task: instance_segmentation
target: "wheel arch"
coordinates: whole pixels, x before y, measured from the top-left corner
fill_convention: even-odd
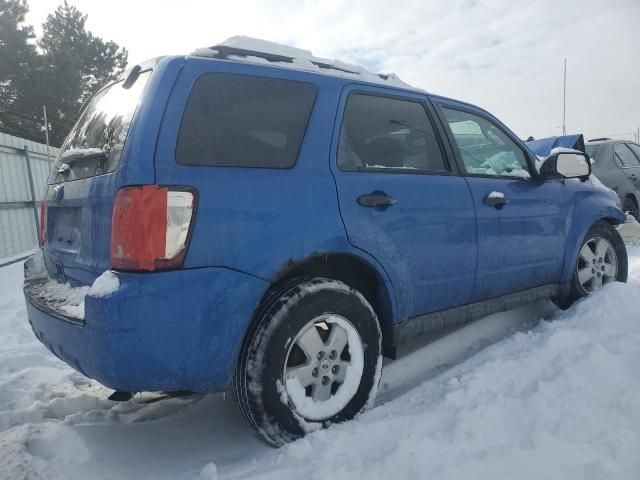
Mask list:
[[[247,341],[256,325],[261,314],[281,295],[300,279],[305,278],[321,277],[341,281],[350,287],[360,292],[371,305],[377,315],[384,341],[384,333],[387,328],[397,322],[397,311],[395,295],[392,285],[385,272],[381,267],[355,254],[340,252],[324,252],[311,254],[303,260],[286,262],[276,274],[269,280],[270,284],[256,307],[237,352],[235,364],[237,365],[238,356],[243,350]],[[385,352],[389,356],[393,356],[394,352]]]
[[[381,327],[395,323],[396,316],[395,297],[393,290],[385,272],[379,270],[368,261],[354,254],[348,253],[316,253],[300,261],[288,262],[276,275],[272,280],[272,288],[276,289],[280,286],[297,278],[321,277],[341,281],[362,294],[372,306],[378,317]]]
[[[624,221],[624,215],[619,209],[611,207],[606,207],[597,210],[590,215],[586,215],[578,222],[574,222],[569,231],[565,249],[565,258],[562,271],[561,282],[569,282],[572,277],[576,259],[584,238],[588,231],[596,222],[603,221],[608,223],[615,227]]]

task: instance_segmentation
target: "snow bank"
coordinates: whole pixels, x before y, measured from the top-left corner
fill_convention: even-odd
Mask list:
[[[228,58],[235,61],[264,64],[268,64],[280,67],[311,71],[370,82],[415,90],[420,90],[405,83],[394,73],[380,75],[369,71],[362,66],[350,64],[339,61],[316,57],[310,51],[269,41],[243,36],[233,36],[217,45],[232,47],[240,49],[272,54],[292,58],[293,62],[273,62],[260,57],[229,56]],[[200,48],[193,52],[192,55],[204,57],[215,57],[219,52],[213,48]],[[336,67],[336,69],[322,68],[315,63],[329,64]]]
[[[255,472],[253,478],[288,478],[294,473],[301,478],[387,478],[476,479],[517,478],[522,479],[563,478],[634,479],[640,470],[640,391],[636,366],[640,360],[640,324],[637,316],[639,287],[620,284],[609,284],[601,291],[550,322],[544,322],[527,332],[517,334],[489,348],[443,375],[364,415],[357,421],[312,434],[297,444],[285,447],[277,460]],[[314,454],[300,458],[299,451],[303,447]]]
[[[640,362],[640,244],[629,246],[629,285],[612,284],[563,313],[546,304],[552,321],[538,321],[542,314],[538,309],[520,309],[486,318],[385,366],[380,384],[383,392],[399,372],[409,376],[405,394],[381,395],[385,402],[353,421],[317,432],[278,451],[264,445],[240,418],[229,396],[217,395],[187,399],[174,399],[146,405],[105,401],[110,391],[67,367],[43,347],[29,329],[21,291],[22,265],[15,264],[0,270],[0,478],[103,480],[108,478],[173,479],[223,478],[246,479],[399,479],[473,479],[636,480],[640,471],[640,392],[637,366]],[[517,332],[497,340],[482,340],[484,332],[502,322],[507,327],[518,315],[527,315]],[[474,330],[480,346],[470,353],[444,354],[441,346],[446,344],[448,353]]]

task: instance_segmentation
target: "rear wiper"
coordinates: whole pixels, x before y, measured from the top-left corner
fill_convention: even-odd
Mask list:
[[[80,161],[98,160],[100,164],[106,161],[107,155],[103,149],[97,148],[85,148],[83,149],[71,149],[66,151],[60,156],[59,160],[61,164],[57,172],[64,175],[68,174],[72,165]]]

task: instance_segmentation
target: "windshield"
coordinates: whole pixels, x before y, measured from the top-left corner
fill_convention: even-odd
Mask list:
[[[91,101],[67,137],[61,149],[61,153],[51,173],[48,183],[56,183],[84,178],[113,171],[117,167],[124,146],[131,121],[151,71],[147,71],[140,74],[133,84],[124,89],[124,81],[117,82],[100,91]]]

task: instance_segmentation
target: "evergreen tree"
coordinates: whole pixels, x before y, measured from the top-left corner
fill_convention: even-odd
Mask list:
[[[60,145],[68,132],[68,127],[74,123],[84,102],[102,86],[114,78],[125,69],[128,55],[127,50],[112,42],[107,42],[87,31],[85,26],[87,17],[65,0],[47,19],[43,27],[43,35],[38,44],[42,51],[43,67],[41,76],[45,81],[43,87],[46,103],[50,110],[50,117],[54,126],[51,137],[53,144]]]
[[[44,140],[42,105],[46,105],[50,129],[50,143],[59,147],[77,119],[82,104],[101,87],[113,79],[125,69],[128,55],[127,50],[110,41],[104,41],[86,29],[86,16],[65,0],[47,19],[43,26],[43,36],[37,43],[38,50],[31,40],[34,36],[32,27],[24,25],[25,15],[28,11],[26,0],[0,0],[0,131],[40,142]]]
[[[25,0],[0,0],[0,131],[38,141],[42,141],[43,136],[41,119],[42,109],[41,104],[35,103],[26,96],[26,92],[33,91],[35,75],[37,69],[38,57],[34,43],[30,41],[35,37],[32,26],[23,25],[28,8]]]

